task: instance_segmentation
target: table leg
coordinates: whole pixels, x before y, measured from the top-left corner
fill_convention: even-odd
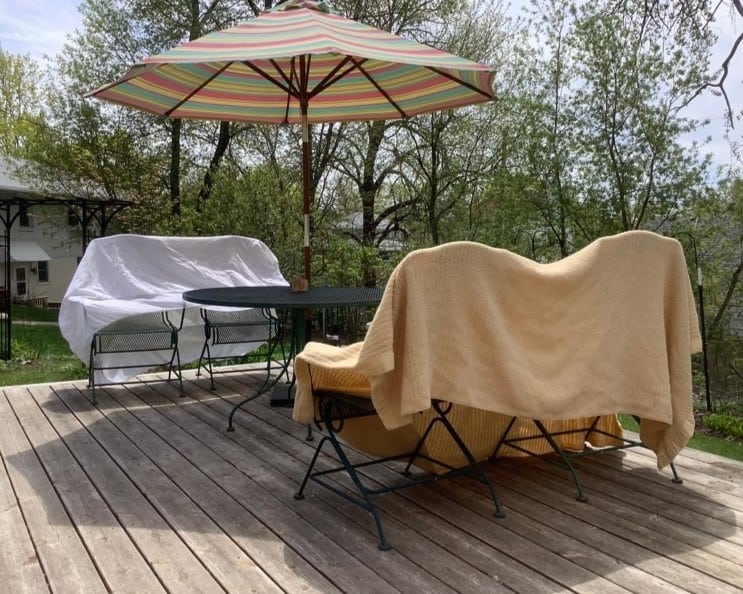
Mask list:
[[[280,364],[280,370],[278,375],[272,376],[271,371],[271,364],[273,361],[273,353],[269,351],[266,373],[266,378],[256,392],[246,397],[233,407],[229,415],[227,431],[234,431],[233,419],[236,412],[246,404],[266,393],[271,393],[271,406],[285,406],[286,403],[274,404],[274,396],[277,390],[282,389],[290,390],[294,383],[294,374],[289,374],[289,366],[293,361],[294,356],[296,352],[295,337],[292,336],[289,352],[284,355],[284,359]],[[275,320],[278,328],[282,328],[286,326],[286,314],[280,318],[276,316]],[[290,388],[284,388],[279,384],[279,380],[285,376],[290,383],[284,384]],[[270,319],[274,316],[272,310],[264,309],[264,315]],[[282,335],[277,337],[280,342],[284,339]]]
[[[292,309],[292,338],[288,360],[293,365],[294,358],[304,347],[307,341],[307,326],[308,311],[301,309]],[[292,374],[287,373],[288,384],[276,384],[271,395],[270,405],[273,407],[287,407],[293,405],[296,387],[295,386],[296,379],[292,368]]]

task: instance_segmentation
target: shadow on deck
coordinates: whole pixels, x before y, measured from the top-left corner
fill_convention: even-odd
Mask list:
[[[587,458],[577,463],[590,501],[578,503],[568,473],[537,460],[503,459],[485,465],[508,515],[497,520],[483,484],[466,478],[430,484],[376,498],[393,551],[379,552],[370,514],[319,487],[310,485],[302,502],[292,499],[315,447],[306,441],[306,428],[290,420],[290,409],[270,408],[267,396],[256,399],[235,416],[236,432],[226,432],[227,415],[241,393],[256,389],[263,376],[258,372],[238,371],[215,377],[216,389],[210,392],[208,379],[184,374],[185,398],[179,398],[177,386],[162,381],[97,389],[99,405],[93,408],[84,382],[0,388],[0,533],[11,536],[0,541],[0,574],[9,591],[155,591],[478,592],[734,592],[743,590],[743,464],[686,449],[676,462],[684,484],[672,484],[668,472],[656,472],[654,454],[638,449]],[[370,481],[390,479],[395,470],[378,467],[366,473]]]

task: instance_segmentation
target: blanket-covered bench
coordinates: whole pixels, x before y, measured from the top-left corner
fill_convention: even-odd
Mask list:
[[[669,465],[693,433],[691,354],[702,350],[694,300],[683,251],[678,241],[647,232],[633,231],[599,239],[582,250],[558,262],[542,265],[507,251],[471,242],[456,242],[411,253],[394,269],[364,341],[343,348],[312,342],[294,360],[298,386],[293,415],[298,423],[316,422],[327,434],[319,443],[297,495],[301,498],[308,480],[336,490],[326,477],[333,471],[349,474],[359,495],[355,501],[374,515],[381,549],[388,547],[372,496],[390,489],[367,488],[359,467],[344,452],[349,445],[375,458],[363,466],[398,457],[438,477],[466,468],[483,477],[479,463],[497,455],[558,454],[581,487],[566,452],[612,448],[627,445],[615,413],[627,413],[640,418],[640,440],[633,445],[644,445],[656,453],[658,469]],[[314,468],[322,447],[329,442],[342,464],[333,470]]]
[[[74,353],[89,366],[89,381],[95,403],[95,385],[122,383],[147,370],[164,365],[168,368],[170,377],[180,378],[180,365],[199,360],[207,348],[211,357],[240,356],[266,343],[270,331],[268,320],[258,329],[259,324],[246,324],[253,332],[217,345],[204,325],[204,315],[200,306],[183,302],[183,292],[191,289],[232,286],[289,285],[281,273],[276,257],[264,243],[257,239],[235,236],[199,237],[173,237],[130,235],[117,235],[93,240],[86,249],[61,304],[59,319],[60,330]],[[241,317],[256,321],[263,319],[259,311],[241,312]]]

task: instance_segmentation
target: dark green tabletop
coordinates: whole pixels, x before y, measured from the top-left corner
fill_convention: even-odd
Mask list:
[[[238,307],[249,308],[253,307],[287,309],[350,307],[379,304],[384,289],[361,287],[311,287],[305,292],[292,292],[288,286],[258,286],[254,287],[225,287],[190,290],[182,293],[185,301],[203,305]]]

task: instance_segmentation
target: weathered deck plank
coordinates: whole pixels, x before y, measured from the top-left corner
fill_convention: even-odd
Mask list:
[[[261,375],[237,372],[216,377],[216,391],[187,371],[184,399],[172,383],[160,382],[108,387],[99,390],[99,407],[91,407],[83,382],[0,388],[0,532],[14,536],[0,540],[0,580],[10,592],[136,591],[141,592],[422,592],[743,592],[743,465],[689,449],[676,461],[683,485],[671,484],[668,472],[656,472],[654,455],[639,448],[578,461],[589,503],[576,502],[574,485],[565,471],[539,461],[503,459],[485,465],[508,515],[502,519],[494,518],[492,505],[482,484],[464,477],[377,497],[392,551],[380,552],[369,513],[312,483],[303,502],[292,499],[315,447],[287,410],[272,408],[260,398],[235,416],[235,432],[225,432],[227,415],[241,393],[256,389]],[[368,467],[364,478],[371,483],[397,478],[394,468]]]
[[[4,390],[4,397],[0,402],[0,413],[3,419],[3,430],[0,434],[0,449],[20,508],[26,523],[26,528],[34,544],[40,565],[53,592],[103,591],[104,582],[77,531],[37,454],[11,408],[11,403],[30,396],[19,389]]]
[[[46,401],[46,413],[69,449],[93,482],[100,495],[116,513],[116,517],[168,591],[213,592],[221,588],[219,583],[208,571],[197,555],[192,552],[167,522],[152,505],[146,495],[136,485],[106,449],[91,446],[94,438],[77,417],[75,413],[77,405],[84,412],[90,407],[79,400],[71,409],[65,406],[63,399]],[[53,390],[70,390],[77,389],[60,387]],[[110,441],[109,450],[114,453],[115,448]]]
[[[329,540],[334,543],[339,541],[347,543],[344,548],[355,557],[354,564],[364,566],[371,556],[377,569],[380,560],[384,562],[384,570],[375,572],[385,581],[384,590],[394,587],[402,591],[417,592],[423,586],[428,591],[451,591],[449,586],[431,579],[431,572],[445,582],[479,587],[478,574],[460,566],[458,560],[439,546],[428,551],[422,568],[404,558],[378,551],[375,546],[367,513],[329,493],[319,494],[328,503],[319,510],[314,500],[312,507],[292,499],[312,452],[304,440],[305,430],[293,423],[275,409],[253,406],[250,411],[264,412],[288,426],[289,432],[283,435],[270,425],[263,422],[250,422],[249,426],[242,425],[243,416],[237,421],[236,426],[245,428],[229,435],[242,444],[246,451],[255,452],[259,458],[249,461],[244,470],[254,475],[256,466],[265,461],[274,471],[279,470],[286,479],[275,493],[278,498],[289,501],[292,507],[312,524],[312,530],[327,532]],[[351,579],[350,590],[358,588],[358,572],[352,570],[338,575],[338,566],[344,566],[343,557],[337,558],[336,545],[329,548],[317,548],[315,553],[331,560],[335,567],[331,573],[335,580]],[[207,392],[194,392],[195,397],[203,396],[210,405],[216,407],[218,413],[212,417],[215,431],[224,431],[225,419],[232,405]],[[169,393],[170,398],[176,399],[175,392],[163,385],[162,390]],[[445,569],[437,575],[429,569],[434,565]],[[374,582],[363,581],[365,588],[373,588]],[[270,488],[262,474],[264,488]],[[371,569],[364,567],[363,575]],[[346,516],[339,516],[338,511]]]
[[[5,583],[13,585],[16,592],[40,592],[46,589],[46,582],[19,500],[19,487],[14,487],[10,477],[4,455],[0,467],[0,534],[4,535],[0,540],[0,573]],[[14,434],[12,426],[15,420],[9,414],[9,407],[4,395],[0,399],[0,451],[13,455],[14,447],[10,440]]]
[[[85,547],[93,558],[96,567],[107,587],[114,591],[131,592],[145,590],[154,592],[164,590],[144,559],[117,520],[115,515],[89,480],[85,470],[72,455],[56,429],[48,421],[35,401],[26,390],[18,390],[15,394],[11,393],[13,409],[29,441]],[[48,406],[51,401],[41,403]],[[102,542],[107,546],[99,546]]]

